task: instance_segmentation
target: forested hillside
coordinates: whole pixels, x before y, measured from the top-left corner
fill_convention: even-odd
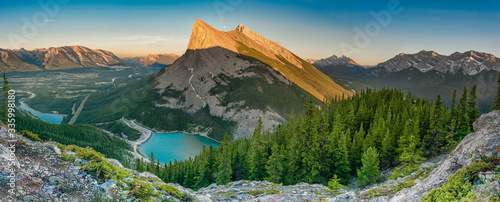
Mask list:
[[[354,176],[359,176],[358,185],[364,185],[375,181],[380,169],[401,165],[397,172],[408,173],[417,169],[416,164],[427,158],[454,148],[458,142],[471,131],[473,121],[480,116],[476,104],[476,87],[469,92],[465,88],[460,98],[455,95],[450,108],[444,107],[439,95],[433,103],[426,99],[416,98],[399,90],[391,89],[383,89],[379,91],[368,89],[350,98],[338,98],[327,104],[323,104],[318,110],[312,99],[305,105],[305,111],[295,116],[285,125],[278,126],[274,132],[262,131],[262,122],[260,121],[251,138],[231,141],[227,135],[219,148],[204,148],[202,152],[192,159],[178,162],[172,162],[164,166],[157,163],[147,164],[137,161],[135,166],[139,171],[146,170],[155,173],[167,182],[178,183],[186,187],[197,189],[214,183],[221,184],[240,179],[263,180],[289,185],[301,182],[326,184],[329,180],[338,176],[344,184]]]
[[[102,130],[91,125],[84,125],[80,124],[74,125],[61,124],[61,125],[48,123],[40,120],[22,116],[16,116],[16,128],[19,132],[24,131],[28,131],[38,135],[42,141],[55,141],[61,144],[70,145],[76,145],[80,147],[89,147],[106,155],[107,158],[117,159],[124,162],[130,154],[126,150],[132,150],[131,146],[122,138],[111,136]]]

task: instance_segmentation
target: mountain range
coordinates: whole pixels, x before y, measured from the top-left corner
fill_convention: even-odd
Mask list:
[[[20,49],[0,49],[0,72],[27,71],[59,70],[64,69],[78,68],[102,66],[113,66],[117,65],[126,66],[130,66],[118,57],[109,51],[97,49],[93,50],[82,46],[64,46],[62,47],[52,47],[47,49],[45,48],[32,50]]]
[[[310,96],[318,101],[343,96],[353,96],[352,92],[343,88],[313,66],[277,43],[267,39],[243,25],[237,26],[235,30],[225,32],[217,30],[201,20],[195,20],[189,44],[186,52],[172,64],[133,85],[97,96],[91,96],[87,103],[83,121],[96,122],[127,117],[135,119],[147,126],[164,131],[180,130],[185,131],[197,128],[195,132],[206,131],[212,138],[221,139],[224,133],[232,134],[235,139],[250,136],[257,125],[259,117],[264,121],[264,129],[272,129],[287,120],[292,110],[301,112]]]
[[[123,60],[132,66],[139,67],[146,67],[148,66],[161,67],[172,64],[174,61],[180,57],[180,55],[169,53],[170,54],[164,53],[166,54],[148,54],[147,56],[135,57],[125,57],[121,59]]]
[[[338,60],[333,60],[325,66],[324,62],[316,62],[312,64],[320,70],[328,75],[335,81],[346,88],[357,91],[368,88],[396,88],[411,91],[414,95],[431,99],[435,99],[436,93],[441,95],[446,104],[450,104],[453,93],[456,89],[458,97],[463,92],[464,86],[470,90],[475,84],[477,87],[478,104],[481,111],[485,112],[491,108],[496,90],[496,82],[500,68],[500,60],[492,54],[484,53],[471,50],[463,53],[456,52],[450,55],[442,55],[433,51],[423,51],[413,54],[409,54],[401,53],[386,61],[369,68],[364,67],[341,62]],[[346,62],[350,59],[344,59]]]

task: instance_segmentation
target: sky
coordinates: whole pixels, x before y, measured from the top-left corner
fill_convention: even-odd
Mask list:
[[[400,53],[415,53],[421,50],[431,50],[448,55],[457,51],[461,52],[472,50],[490,53],[500,57],[500,0],[478,0],[474,1],[450,0],[331,0],[327,1],[317,0],[186,0],[182,1],[160,0],[145,1],[127,0],[116,1],[106,0],[20,0],[12,1],[0,0],[0,48],[13,49],[23,48],[27,49],[44,48],[71,45],[81,45],[94,49],[110,50],[120,57],[141,56],[149,54],[166,53],[183,54],[186,50],[195,20],[200,19],[220,30],[229,31],[241,23],[270,40],[276,41],[300,57],[317,59],[329,57],[334,54],[338,56],[345,55],[364,65],[373,65],[391,58]]]

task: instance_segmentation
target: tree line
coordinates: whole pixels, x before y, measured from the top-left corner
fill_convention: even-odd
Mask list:
[[[330,102],[317,107],[311,97],[303,112],[297,115],[293,115],[287,124],[280,125],[272,132],[263,130],[261,119],[252,137],[232,142],[227,134],[219,147],[204,147],[199,155],[189,159],[162,164],[151,154],[151,164],[136,160],[133,167],[140,171],[148,171],[156,174],[166,182],[177,183],[196,190],[214,183],[221,184],[243,179],[252,180],[265,180],[286,185],[302,182],[327,184],[330,180],[339,178],[341,183],[346,184],[353,177],[358,177],[358,184],[362,186],[374,182],[378,177],[380,169],[400,166],[399,172],[411,172],[418,168],[417,164],[428,158],[453,149],[468,134],[472,131],[472,123],[480,116],[477,106],[476,85],[469,91],[465,87],[459,98],[455,90],[450,106],[444,106],[439,94],[434,102],[421,98],[416,98],[409,92],[405,94],[401,90],[391,89],[374,90],[367,89],[350,98],[336,98]]]

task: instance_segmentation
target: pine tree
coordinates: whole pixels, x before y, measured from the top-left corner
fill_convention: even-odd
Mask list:
[[[266,169],[268,176],[266,180],[271,182],[280,183],[281,181],[282,171],[283,173],[282,159],[284,158],[277,143],[273,143],[275,144],[272,147],[272,152],[267,162]]]
[[[495,98],[494,104],[492,108],[492,111],[499,110],[500,110],[500,71],[499,74],[497,81],[497,92]]]
[[[9,93],[7,93],[11,90],[8,79],[7,80],[6,74],[3,74],[4,84],[2,89],[3,93],[2,103],[1,114],[0,113],[1,118],[0,119],[5,123],[7,123],[8,117],[8,101]]]
[[[351,161],[350,165],[355,168],[359,168],[361,165],[361,158],[363,151],[363,145],[365,133],[363,128],[363,124],[360,125],[359,131],[354,134],[353,142],[352,144],[350,156]]]
[[[255,180],[261,180],[264,178],[265,172],[265,165],[267,157],[267,152],[266,154],[265,148],[263,144],[262,131],[263,126],[262,125],[263,123],[260,117],[259,117],[258,121],[258,125],[254,131],[254,133],[252,137],[251,138],[251,142],[248,161],[249,169],[250,179]]]
[[[457,134],[461,137],[465,137],[470,131],[470,121],[469,116],[470,118],[467,108],[467,100],[468,100],[467,96],[467,92],[468,92],[466,87],[464,87],[464,90],[458,104],[457,109]]]
[[[404,165],[406,173],[414,170],[417,163],[421,163],[420,162],[425,159],[421,156],[421,151],[416,147],[421,144],[418,137],[419,127],[418,122],[413,120],[414,119],[409,119],[406,123],[404,131],[399,143],[399,149],[401,153],[399,159]]]
[[[451,110],[450,112],[452,120],[454,117],[455,119],[456,113],[456,90],[454,90],[451,102]]]
[[[219,162],[218,171],[216,174],[216,183],[219,185],[225,184],[231,182],[232,173],[231,162],[231,148],[230,141],[231,141],[229,136],[227,133],[224,135],[224,139],[220,146],[221,154],[219,157]]]
[[[380,173],[379,168],[379,157],[378,153],[375,148],[369,147],[366,152],[364,152],[362,159],[362,164],[363,164],[362,168],[357,170],[358,179],[356,183],[360,186],[364,186],[370,184],[371,184],[377,180]]]
[[[438,151],[440,144],[442,144],[444,136],[444,119],[443,108],[441,98],[442,97],[438,94],[436,99],[432,106],[431,110],[430,125],[429,135],[430,137],[424,139],[430,146],[428,149],[430,153],[430,155],[434,155],[438,153]]]
[[[468,111],[469,117],[470,125],[472,125],[474,121],[478,118],[479,118],[479,110],[477,106],[477,94],[476,96],[477,91],[477,87],[478,86],[474,85],[470,92],[469,98],[467,103],[468,107]]]

